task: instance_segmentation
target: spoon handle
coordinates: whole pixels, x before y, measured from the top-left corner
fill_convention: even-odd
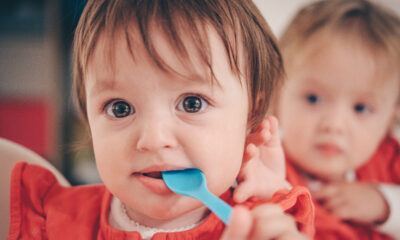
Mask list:
[[[208,191],[202,191],[199,195],[199,200],[200,200],[215,214],[226,224],[228,224],[232,210],[232,207],[228,204],[219,198]]]

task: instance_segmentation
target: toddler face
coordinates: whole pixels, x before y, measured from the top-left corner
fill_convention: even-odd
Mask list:
[[[347,171],[355,169],[368,161],[387,132],[394,115],[399,91],[398,75],[387,72],[382,58],[373,55],[357,41],[340,36],[329,38],[316,38],[313,44],[307,43],[304,49],[295,56],[293,64],[288,68],[288,80],[285,85],[279,101],[278,111],[280,123],[283,130],[283,142],[287,153],[297,166],[310,173],[324,179],[331,180],[342,178]]]
[[[222,42],[214,31],[210,30],[208,34],[211,48],[213,68],[219,84],[211,84],[201,64],[195,64],[195,69],[189,69],[176,58],[176,54],[159,31],[152,32],[159,53],[164,61],[181,75],[171,72],[161,70],[150,58],[139,38],[134,38],[134,59],[130,54],[123,34],[118,35],[115,45],[115,67],[113,72],[104,53],[104,42],[101,35],[90,62],[87,75],[86,84],[88,118],[92,136],[97,166],[102,179],[107,188],[127,206],[130,217],[144,225],[155,226],[166,220],[175,219],[178,226],[181,220],[185,224],[198,220],[205,211],[199,201],[172,193],[167,189],[160,176],[160,171],[190,168],[199,168],[205,173],[210,191],[217,195],[222,194],[233,184],[241,166],[246,135],[248,110],[248,99],[246,87],[231,70]],[[196,63],[196,56],[188,45],[190,58]]]

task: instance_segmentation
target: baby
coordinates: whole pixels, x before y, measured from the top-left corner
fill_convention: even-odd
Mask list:
[[[278,117],[281,124],[283,144],[287,158],[287,178],[292,185],[308,186],[313,191],[316,207],[316,239],[400,239],[400,145],[391,133],[398,117],[400,82],[400,21],[398,16],[390,11],[370,2],[362,0],[331,0],[314,2],[300,10],[288,26],[280,41],[280,46],[284,57],[287,74],[287,80],[277,96],[274,112]],[[270,185],[271,176],[279,180],[279,176],[268,174],[262,177],[263,172],[268,173],[273,165],[279,166],[271,162],[269,146],[273,138],[269,137],[271,123],[266,123],[261,125],[253,135],[260,147],[253,151],[253,160],[246,163],[240,174],[241,178],[234,199],[240,202],[252,195],[269,196],[273,189]]]
[[[304,185],[310,188],[316,201],[316,239],[379,239],[400,238],[400,145],[391,135],[391,128],[396,119],[399,106],[400,74],[400,19],[394,13],[368,1],[362,0],[336,0],[334,1],[317,1],[300,10],[283,33],[280,44],[287,72],[287,80],[278,98],[277,115],[281,125],[283,136],[282,140],[288,161],[288,179],[294,185]]]
[[[226,1],[122,0],[93,0],[88,2],[78,24],[74,42],[74,87],[80,109],[90,129],[97,167],[104,185],[69,187],[61,187],[50,172],[37,166],[20,163],[15,166],[12,177],[10,239],[246,239],[302,239],[313,235],[313,207],[307,190],[302,187],[279,191],[270,199],[253,198],[235,207],[227,227],[198,200],[172,193],[161,179],[161,171],[198,168],[205,174],[209,190],[234,206],[232,188],[243,165],[254,160],[262,139],[271,139],[266,155],[282,151],[277,132],[277,125],[271,124],[271,136],[257,137],[264,123],[274,123],[269,118],[263,121],[272,94],[283,73],[282,61],[270,29],[258,10],[251,1],[235,0]],[[273,159],[279,163],[283,158]]]

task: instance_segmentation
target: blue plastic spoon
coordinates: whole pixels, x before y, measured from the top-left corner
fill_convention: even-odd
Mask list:
[[[192,168],[181,170],[166,171],[162,172],[162,177],[168,188],[172,191],[178,194],[195,198],[199,200],[204,204],[222,220],[226,224],[228,223],[232,211],[232,207],[222,200],[216,196],[211,193],[207,188],[205,175],[198,169]]]

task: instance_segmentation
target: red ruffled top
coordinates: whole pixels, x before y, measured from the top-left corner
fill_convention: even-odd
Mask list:
[[[108,218],[112,194],[102,185],[90,185],[67,187],[60,186],[52,173],[42,167],[21,162],[16,164],[12,172],[11,191],[11,220],[8,240],[21,239],[55,239],[59,240],[86,239],[129,239],[138,240],[142,239],[138,232],[127,232],[115,229],[109,225]],[[294,216],[300,230],[310,236],[314,235],[314,211],[309,192],[303,186],[292,190],[278,191],[269,201],[255,198],[251,199],[244,204],[250,208],[262,203],[268,202],[280,204],[286,211]],[[165,240],[172,239],[177,240],[200,239],[219,239],[224,229],[224,224],[214,214],[210,214],[199,226],[186,231],[170,233],[156,233],[151,239],[158,240]],[[231,205],[234,205],[230,190],[221,197]]]
[[[393,138],[388,135],[382,142],[375,153],[367,163],[356,170],[357,181],[373,183],[389,183],[400,184],[400,150],[399,143]],[[343,221],[327,211],[319,204],[314,201],[315,209],[315,222],[316,232],[315,239],[328,240],[334,240],[338,239],[349,240],[377,240],[392,239],[392,238],[375,230],[375,228],[371,227],[358,225]],[[290,164],[290,159],[287,160],[287,177],[289,182],[295,186],[306,186],[305,182],[301,178],[294,166]]]

